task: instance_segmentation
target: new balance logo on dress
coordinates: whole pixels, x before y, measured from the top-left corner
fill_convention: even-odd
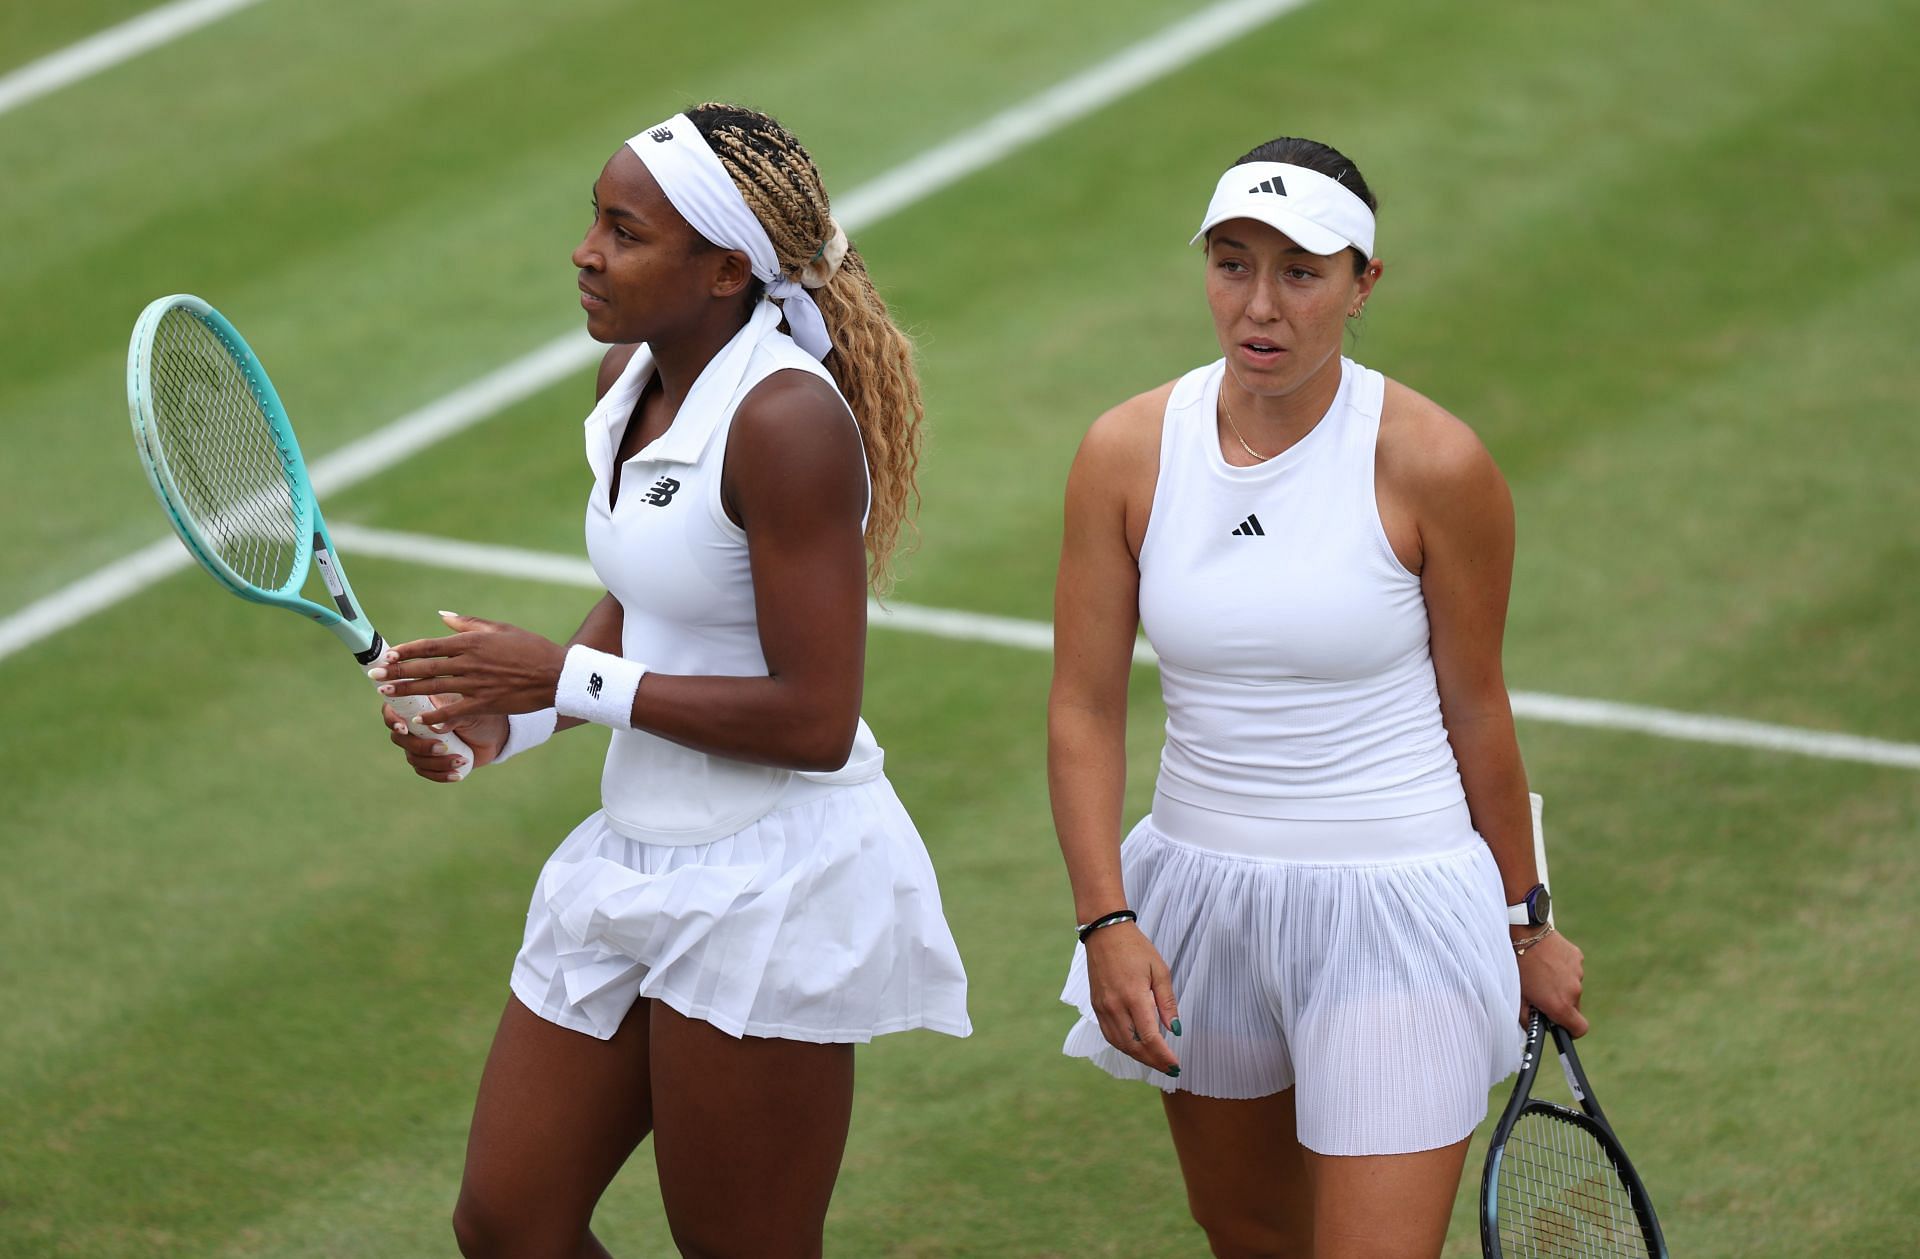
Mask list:
[[[1265,536],[1265,531],[1258,520],[1256,515],[1250,514],[1241,524],[1232,531],[1232,536]]]
[[[657,143],[664,143],[672,140],[672,131],[664,126],[652,130],[648,133],[650,139]]]
[[[1262,192],[1285,196],[1287,194],[1281,178],[1277,176],[1263,181],[1254,187],[1249,189],[1249,193],[1255,193]]]
[[[646,501],[657,507],[663,507],[668,505],[682,485],[678,480],[663,476],[646,492]]]

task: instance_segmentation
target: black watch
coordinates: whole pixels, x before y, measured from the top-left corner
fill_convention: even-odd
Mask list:
[[[1545,884],[1535,884],[1524,896],[1521,901],[1507,906],[1509,923],[1513,926],[1543,926],[1548,922],[1551,914],[1551,896]]]

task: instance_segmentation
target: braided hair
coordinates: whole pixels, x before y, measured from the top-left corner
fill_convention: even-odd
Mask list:
[[[834,345],[824,362],[850,407],[860,431],[874,488],[865,537],[869,556],[868,584],[878,594],[885,594],[894,582],[891,561],[904,527],[910,531],[924,411],[910,340],[893,322],[859,255],[850,245],[822,286],[812,287],[825,256],[830,269],[837,231],[819,172],[801,144],[774,119],[756,111],[721,103],[707,103],[686,111],[766,231],[782,272],[797,279],[810,270],[809,284]]]

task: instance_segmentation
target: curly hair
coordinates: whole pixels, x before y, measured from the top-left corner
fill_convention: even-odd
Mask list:
[[[924,410],[909,337],[895,325],[857,250],[850,245],[826,284],[812,290],[834,344],[824,363],[850,406],[862,437],[874,491],[865,536],[869,559],[868,582],[875,594],[886,594],[893,582],[892,560],[904,530],[911,531]],[[732,104],[707,103],[686,111],[768,234],[782,272],[796,278],[829,247],[836,230],[823,182],[812,159],[794,136],[768,115]]]

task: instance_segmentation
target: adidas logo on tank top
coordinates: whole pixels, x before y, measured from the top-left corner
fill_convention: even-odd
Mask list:
[[[1255,514],[1250,514],[1241,524],[1232,531],[1232,536],[1254,536],[1265,537],[1265,532]]]

